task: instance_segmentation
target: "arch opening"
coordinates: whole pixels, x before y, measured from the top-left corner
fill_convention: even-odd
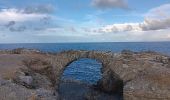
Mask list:
[[[61,78],[63,80],[73,80],[82,82],[88,84],[97,84],[98,80],[100,80],[102,77],[101,69],[102,67],[102,63],[94,59],[86,58],[82,58],[80,59],[79,59],[75,61],[74,61],[66,67]]]

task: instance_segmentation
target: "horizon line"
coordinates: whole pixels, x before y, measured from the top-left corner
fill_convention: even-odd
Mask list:
[[[21,42],[11,43],[13,42],[9,43],[0,43],[1,44],[78,44],[91,43],[150,43],[163,42],[170,42],[170,41],[115,41],[113,42]]]

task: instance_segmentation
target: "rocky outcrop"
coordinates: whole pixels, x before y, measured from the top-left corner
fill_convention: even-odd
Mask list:
[[[28,54],[32,54],[43,53],[38,50],[34,49],[32,49],[18,48],[17,49],[7,50],[0,50],[0,54],[25,54],[23,53]]]
[[[100,90],[110,94],[121,93],[123,92],[123,81],[109,69],[103,73],[103,77],[98,81],[96,89],[97,88]]]
[[[120,53],[105,52],[91,51],[67,51],[56,55],[56,66],[52,66],[58,68],[60,68],[53,73],[58,73],[57,71],[59,71],[58,75],[55,76],[59,76],[62,74],[67,65],[76,60],[82,58],[88,58],[95,59],[101,62],[103,66],[102,70],[103,76],[103,78],[99,81],[99,85],[102,90],[111,93],[118,89],[121,89],[121,80],[123,83],[123,96],[125,100],[152,100],[150,99],[162,100],[162,99],[166,100],[170,99],[169,95],[167,94],[170,94],[169,88],[167,84],[170,84],[169,79],[170,81],[170,69],[168,68],[169,64],[168,59],[169,61],[169,57],[167,56],[162,55],[158,53],[149,51],[150,52],[140,52],[124,51]],[[56,80],[57,83],[60,80]]]
[[[56,100],[58,98],[57,95],[53,95],[53,91],[42,88],[36,89],[30,89],[26,88],[23,86],[17,84],[9,80],[0,79],[0,100]]]
[[[31,89],[38,91],[45,90],[39,94],[44,95],[50,93],[54,88],[58,91],[58,87],[60,83],[61,77],[66,67],[72,62],[82,58],[88,58],[95,59],[102,63],[102,71],[103,75],[102,79],[98,82],[97,86],[100,90],[111,94],[115,92],[115,91],[119,91],[123,96],[124,100],[169,100],[170,98],[169,93],[170,95],[170,86],[169,88],[170,80],[170,57],[154,52],[149,51],[147,52],[134,52],[127,50],[125,50],[119,53],[108,52],[92,51],[72,51],[74,50],[59,52],[61,53],[42,53],[38,51],[32,51],[30,52],[24,49],[24,53],[21,49],[17,55],[24,55],[33,53],[33,55],[38,54],[42,56],[35,59],[26,59],[23,64],[25,69],[19,71],[13,79],[17,85],[20,85],[25,87]],[[1,84],[4,82],[0,83]],[[41,84],[44,83],[46,84]],[[56,93],[51,93],[54,94]]]

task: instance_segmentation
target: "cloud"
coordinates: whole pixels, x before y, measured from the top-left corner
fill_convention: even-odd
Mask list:
[[[20,9],[12,8],[8,8],[10,9],[1,9],[0,12],[0,19],[1,23],[5,22],[14,21],[21,22],[26,21],[37,20],[43,18],[47,16],[47,14],[43,14],[31,13],[30,14],[24,13],[24,10]]]
[[[144,22],[139,24],[139,27],[144,31],[154,30],[158,30],[170,28],[170,16],[169,18],[161,20],[151,19],[145,19]]]
[[[118,8],[125,9],[129,9],[128,4],[123,0],[92,0],[91,5],[97,8],[101,9],[105,9]]]
[[[144,31],[159,30],[166,29],[170,28],[170,4],[167,4],[163,5],[159,7],[154,8],[148,11],[144,16],[144,21],[139,23],[127,23],[117,24],[107,25],[100,28],[93,29],[92,32],[103,33],[114,33],[118,32],[135,31],[137,32]]]
[[[51,15],[47,13],[49,11],[45,10],[40,10],[42,11],[38,10],[27,13],[25,9],[9,8],[7,9],[1,9],[0,12],[0,27],[3,27],[9,29],[9,31],[14,32],[22,32],[26,30],[26,29],[31,30],[33,30],[35,28],[43,28],[51,24],[49,23],[52,23],[51,20],[52,15]],[[44,9],[43,7],[42,9]],[[42,12],[43,11],[45,12]]]
[[[98,29],[94,29],[93,31],[99,33],[115,33],[119,32],[132,31],[132,30],[135,31],[139,31],[142,29],[140,28],[138,23],[125,23],[123,24],[118,24],[108,25]]]
[[[49,4],[45,4],[47,5],[39,5],[29,6],[24,9],[24,13],[30,14],[33,13],[42,13],[40,14],[48,13],[52,13],[54,10],[55,9],[53,5]]]
[[[145,19],[143,23],[141,24],[140,25],[141,28],[146,31],[149,30],[157,30],[170,28],[170,4],[166,4],[162,5],[158,7],[152,9],[148,11],[149,12],[144,15],[145,17]]]
[[[148,11],[145,15],[146,18],[159,19],[166,19],[170,17],[170,4],[165,4],[163,5],[162,5],[158,7],[152,9]]]
[[[154,30],[147,31],[135,32],[126,32],[127,34],[126,33],[127,37],[127,41],[169,41],[170,39],[168,36],[170,35],[169,30],[170,32],[170,29],[165,29],[163,30],[156,31]]]
[[[69,28],[65,29],[66,31],[73,32],[73,33],[77,32],[76,28],[72,27],[67,27]]]
[[[11,27],[8,29],[12,32],[22,32],[26,30],[26,27],[24,26],[21,26],[17,27]]]
[[[14,21],[8,21],[10,22],[6,24],[6,26],[7,28],[12,26],[15,25],[16,22]]]
[[[0,13],[0,42],[102,42],[125,41],[166,41],[170,40],[170,4],[163,5],[159,7],[153,8],[146,13],[141,15],[137,14],[132,16],[135,18],[139,16],[145,19],[142,22],[130,23],[114,23],[110,25],[107,24],[108,20],[105,23],[103,14],[104,15],[109,13],[104,10],[97,10],[97,13],[95,14],[96,11],[89,14],[80,20],[68,19],[64,18],[64,16],[56,16],[55,10],[52,5],[48,4],[42,5],[34,5],[25,7],[19,5],[18,8],[5,8],[1,8]],[[92,0],[92,6],[101,9],[110,9],[115,8],[128,9],[128,4],[123,0]],[[126,15],[122,14],[123,15],[114,15],[118,17],[118,18],[122,16],[125,18],[127,17],[131,17],[131,14]],[[67,18],[71,18],[73,17],[67,16]],[[23,7],[24,8],[19,8],[19,7]],[[116,33],[118,34],[111,34]],[[81,20],[81,24],[80,21]]]
[[[9,29],[11,32],[22,32],[26,30],[26,27],[23,25],[19,25],[21,26],[16,25],[16,22],[14,21],[9,21],[5,26],[5,28]]]

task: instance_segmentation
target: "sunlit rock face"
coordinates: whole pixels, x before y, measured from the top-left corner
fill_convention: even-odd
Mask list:
[[[33,82],[40,79],[42,81],[40,77],[44,78],[49,81],[46,89],[53,89],[57,90],[61,80],[64,70],[73,62],[78,60],[82,58],[87,58],[94,59],[103,64],[101,69],[102,77],[98,82],[98,87],[102,91],[104,91],[111,94],[121,89],[122,87],[123,99],[126,100],[170,100],[170,86],[169,88],[170,81],[170,68],[169,57],[158,53],[149,51],[147,52],[134,52],[126,50],[119,53],[106,52],[92,51],[65,51],[58,53],[53,54],[49,53],[35,52],[34,51],[28,52],[30,50],[22,50],[15,53],[15,57],[18,58],[18,56],[23,57],[26,61],[20,68],[26,67],[27,70],[32,73],[30,78],[26,73],[26,77],[20,77],[17,83],[23,82],[29,85]],[[14,55],[10,52],[3,52],[3,54],[10,55]],[[47,85],[40,85],[41,82],[35,85],[40,86],[42,87]],[[36,73],[41,76],[34,77]],[[5,59],[4,55],[1,59]],[[19,61],[23,62],[23,58]],[[15,79],[18,79],[17,75]],[[21,74],[16,74],[19,75]]]

